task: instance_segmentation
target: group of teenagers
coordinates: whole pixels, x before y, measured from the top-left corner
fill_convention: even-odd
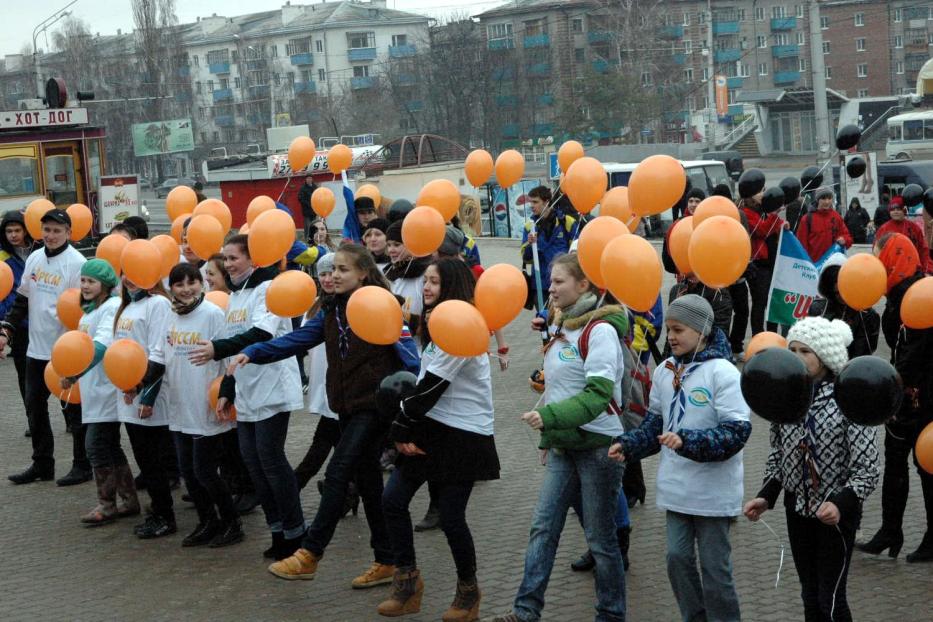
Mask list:
[[[69,244],[70,220],[64,210],[51,210],[42,218],[43,244],[32,251],[7,248],[17,240],[32,248],[19,214],[6,214],[1,226],[7,262],[22,259],[19,282],[0,325],[0,353],[28,338],[21,379],[33,446],[33,464],[9,479],[19,484],[55,477],[44,370],[61,327],[54,308],[62,290],[80,286],[84,314],[78,327],[94,339],[95,359],[81,377],[62,379],[65,390],[79,382],[82,404],[64,407],[75,441],[72,480],[91,470],[97,485],[97,506],[80,520],[93,526],[141,513],[134,480],[119,440],[124,427],[152,504],[135,533],[145,539],[176,532],[167,455],[174,454],[199,521],[182,545],[226,546],[244,539],[226,472],[242,465],[251,480],[271,535],[269,573],[284,579],[315,579],[352,494],[359,495],[369,528],[374,562],[350,583],[355,590],[392,584],[377,613],[392,617],[420,612],[425,588],[415,553],[410,503],[425,483],[453,558],[457,579],[444,621],[478,620],[482,594],[477,579],[477,556],[465,512],[475,483],[498,478],[490,356],[455,357],[432,342],[428,321],[433,308],[447,300],[472,301],[480,261],[474,244],[453,224],[434,257],[413,258],[402,242],[401,221],[380,218],[371,200],[362,197],[349,204],[360,238],[332,246],[321,221],[308,227],[309,242],[293,255],[310,266],[321,287],[316,304],[297,322],[273,315],[265,305],[266,289],[281,267],[254,267],[245,235],[231,235],[217,256],[205,262],[191,252],[182,233],[181,259],[163,284],[142,290],[101,259],[86,260]],[[544,395],[520,420],[537,432],[545,471],[531,525],[522,578],[511,611],[488,619],[500,622],[540,620],[561,533],[571,507],[582,525],[589,551],[576,566],[595,569],[596,621],[626,619],[625,575],[631,525],[623,480],[627,466],[659,453],[656,499],[666,513],[668,577],[684,621],[741,619],[732,573],[729,531],[738,514],[757,521],[783,494],[788,530],[807,620],[850,620],[845,583],[863,505],[881,477],[875,430],[848,422],[833,399],[833,378],[865,340],[871,352],[872,315],[847,308],[835,289],[830,265],[821,275],[822,314],[801,320],[788,330],[789,349],[803,360],[815,386],[811,408],[802,423],[770,426],[771,447],[760,492],[746,499],[742,450],[752,430],[730,339],[706,290],[684,274],[668,305],[643,314],[633,313],[591,284],[570,246],[584,220],[556,208],[547,187],[530,192],[534,214],[521,253],[526,262],[537,247],[542,272],[531,279],[548,295],[531,326],[547,335],[541,372],[533,384]],[[881,325],[909,398],[888,428],[885,441],[884,524],[864,551],[900,550],[911,441],[903,439],[931,418],[931,332],[902,328],[898,308],[906,287],[924,274],[915,249],[905,235],[880,237],[875,247],[890,276],[887,306]],[[348,323],[347,299],[363,286],[383,287],[396,295],[407,320],[395,344],[375,345],[358,338]],[[142,345],[150,363],[140,386],[124,393],[108,382],[100,363],[109,344],[125,337]],[[310,448],[293,470],[284,452],[291,412],[306,408],[301,370],[307,360],[308,411],[321,415]],[[666,352],[653,371],[645,405],[631,416],[638,376],[663,327]],[[389,408],[376,396],[382,380],[401,370],[416,374],[417,384]],[[908,561],[933,561],[933,477],[921,472],[928,524],[926,537]],[[299,491],[327,462],[315,517],[304,517]],[[387,482],[379,462],[388,444],[398,452]],[[204,298],[206,290],[229,292],[225,311]],[[508,348],[497,334],[499,367],[506,368]],[[215,407],[208,390],[220,379]],[[754,211],[754,196],[741,208]]]

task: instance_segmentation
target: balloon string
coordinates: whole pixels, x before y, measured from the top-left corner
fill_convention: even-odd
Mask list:
[[[781,538],[763,518],[759,518],[758,522],[765,526],[769,532],[773,535],[778,544],[780,551],[779,565],[777,570],[774,588],[777,589],[779,583],[784,561],[785,551],[785,546]]]
[[[285,184],[282,189],[280,193],[276,202],[281,202],[282,198],[284,195],[288,187],[291,180],[291,178],[290,177],[286,177]]]

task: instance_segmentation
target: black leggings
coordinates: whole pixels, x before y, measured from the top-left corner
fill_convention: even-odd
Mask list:
[[[216,516],[215,505],[222,520],[229,522],[236,519],[237,515],[229,488],[219,474],[219,468],[224,450],[224,436],[231,435],[236,439],[237,431],[233,429],[224,433],[211,436],[195,436],[175,431],[175,446],[177,450],[181,471],[189,494],[192,498],[199,515],[200,522],[206,522]]]
[[[136,424],[125,423],[127,432],[136,462],[139,467],[141,475],[146,485],[146,490],[152,500],[152,513],[167,519],[174,520],[173,502],[169,480],[169,475],[165,467],[164,455],[167,451],[166,447],[172,447],[172,436],[167,425],[163,426],[148,426]]]
[[[850,622],[852,617],[846,598],[846,582],[854,543],[855,529],[852,525],[840,523],[836,526],[829,526],[814,518],[798,516],[792,509],[786,508],[788,534],[795,566],[800,580],[805,622]]]
[[[321,416],[318,422],[310,447],[301,461],[295,469],[295,474],[300,490],[307,485],[311,478],[315,476],[326,461],[332,450],[340,440],[340,428],[338,419]]]

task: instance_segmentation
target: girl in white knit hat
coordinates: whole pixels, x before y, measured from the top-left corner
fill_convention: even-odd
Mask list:
[[[771,424],[770,437],[771,449],[764,472],[764,485],[755,498],[745,504],[744,515],[756,522],[765,511],[772,508],[783,489],[789,541],[800,584],[806,620],[852,621],[846,598],[846,580],[856,531],[860,521],[862,504],[878,484],[880,465],[874,428],[855,424],[844,417],[834,399],[834,379],[848,361],[847,348],[854,338],[846,322],[810,316],[791,326],[787,337],[789,349],[803,361],[813,382],[813,399],[805,420],[795,424]]]

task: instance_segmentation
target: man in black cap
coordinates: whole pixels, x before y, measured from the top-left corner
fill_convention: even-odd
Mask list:
[[[28,317],[29,342],[26,364],[26,406],[33,446],[32,463],[25,471],[8,477],[15,484],[24,484],[39,480],[51,480],[54,476],[54,439],[49,419],[48,404],[50,393],[44,382],[44,371],[51,358],[52,346],[65,331],[58,318],[56,310],[58,298],[67,289],[80,287],[80,270],[86,259],[70,245],[71,219],[63,209],[53,208],[41,218],[44,247],[32,252],[27,258],[21,282],[12,306],[0,324],[0,358],[5,358],[5,348],[18,329],[22,331],[23,320]],[[91,479],[91,470],[84,448],[85,428],[82,424],[80,406],[69,404],[63,408],[63,415],[73,431],[73,464],[70,473],[55,482],[61,486],[78,484]]]

